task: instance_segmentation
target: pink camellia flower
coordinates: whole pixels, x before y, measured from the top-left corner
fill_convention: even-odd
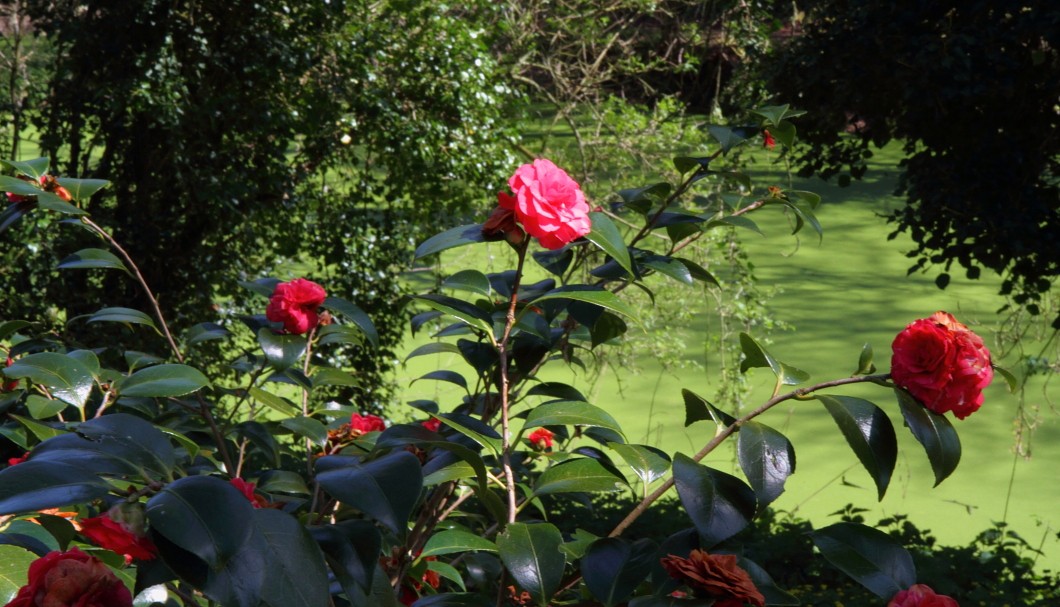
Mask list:
[[[504,193],[497,194],[500,208],[514,211],[516,220],[546,249],[558,249],[588,233],[591,229],[591,221],[588,215],[590,209],[578,184],[564,171],[547,159],[537,159],[533,163],[520,166],[509,180],[509,186],[515,196]]]
[[[983,401],[982,391],[991,381],[993,377],[990,354],[982,339],[948,313],[940,311],[928,318],[916,320],[897,335],[892,345],[891,377],[896,384],[906,390],[932,412],[943,414],[951,410],[957,418],[962,419],[979,409]]]
[[[774,149],[776,144],[775,139],[769,131],[764,129],[763,132],[763,147],[770,149]]]
[[[546,428],[539,428],[528,435],[528,440],[535,449],[540,451],[544,451],[552,448],[554,434]]]
[[[28,572],[28,582],[5,607],[132,607],[132,596],[128,589],[102,561],[73,547],[67,552],[53,551],[31,563]]]
[[[382,431],[386,429],[385,421],[381,418],[372,414],[362,415],[355,413],[351,415],[350,428],[351,432],[355,437],[363,435],[371,432]]]
[[[93,543],[103,548],[125,556],[127,561],[138,560],[151,560],[157,557],[157,548],[149,538],[143,534],[142,524],[140,529],[134,529],[131,524],[114,520],[109,513],[101,516],[80,520],[80,532]]]
[[[270,505],[268,500],[256,493],[256,484],[245,480],[239,477],[234,477],[229,482],[234,487],[242,493],[255,509],[260,508],[268,508]]]
[[[928,586],[923,584],[916,584],[905,590],[901,591],[894,596],[886,607],[959,607],[956,600],[948,596],[936,594],[934,590]]]
[[[303,334],[316,327],[319,321],[318,309],[323,303],[326,297],[326,292],[319,284],[299,277],[289,282],[277,284],[266,309],[266,316],[269,321],[276,322],[282,322],[286,332],[294,334]]]

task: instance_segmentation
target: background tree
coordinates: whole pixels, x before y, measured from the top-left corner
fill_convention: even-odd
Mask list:
[[[955,263],[973,280],[984,267],[1004,276],[1001,292],[1036,315],[1060,268],[1060,146],[1058,100],[1060,96],[1060,5],[999,0],[929,2],[860,0],[823,0],[799,4],[806,12],[805,34],[783,47],[766,63],[767,86],[779,100],[809,111],[809,118],[798,125],[805,145],[798,157],[802,175],[818,174],[825,178],[846,171],[840,180],[865,175],[872,145],[881,146],[895,139],[903,142],[906,155],[902,190],[908,202],[889,217],[898,232],[907,232],[916,244],[911,272],[939,267],[938,287],[945,288]]]

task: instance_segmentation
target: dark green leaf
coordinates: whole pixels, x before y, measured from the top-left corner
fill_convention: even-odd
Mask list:
[[[685,428],[696,422],[709,420],[714,422],[718,425],[724,427],[730,426],[737,421],[735,418],[719,409],[702,397],[686,389],[681,389],[685,407]]]
[[[786,120],[782,120],[770,129],[771,134],[775,136],[776,140],[784,146],[789,148],[793,146],[796,138],[796,128],[792,123]]]
[[[757,589],[764,596],[766,606],[797,606],[802,604],[798,598],[778,587],[770,575],[756,563],[745,558],[739,558],[738,565],[746,571]]]
[[[289,417],[294,417],[300,414],[299,409],[285,399],[256,387],[252,387],[249,391],[252,397],[257,401]]]
[[[601,538],[590,546],[581,560],[581,572],[586,586],[593,596],[607,607],[626,601],[638,586],[647,576],[657,561],[656,546],[646,539],[641,539],[634,543],[621,538]]]
[[[353,303],[341,298],[335,297],[327,297],[323,303],[323,307],[333,312],[336,312],[345,317],[356,325],[373,346],[378,347],[379,343],[378,332],[370,318],[366,313]]]
[[[767,121],[767,126],[773,126],[779,124],[782,119],[798,117],[805,114],[805,111],[790,109],[788,103],[774,106],[764,106],[756,109],[752,109],[751,113],[761,116]]]
[[[595,459],[589,458],[579,458],[570,460],[546,469],[538,479],[534,491],[535,495],[576,492],[611,492],[621,490],[625,484],[625,479],[616,476]]]
[[[433,309],[453,317],[473,327],[482,330],[492,340],[493,334],[493,322],[491,316],[485,311],[470,303],[450,297],[433,294],[413,296],[412,300],[421,301]]]
[[[673,158],[674,167],[678,172],[683,174],[696,169],[700,169],[707,170],[712,159],[712,157],[690,157],[683,156]]]
[[[897,440],[894,428],[886,414],[874,404],[868,401],[854,397],[818,395],[815,397],[822,402],[830,413],[859,460],[872,477],[878,490],[878,498],[882,500],[893,473],[897,456]]]
[[[466,380],[462,375],[456,372],[447,370],[438,370],[426,374],[413,380],[410,384],[420,380],[431,380],[442,381],[452,383],[462,388],[467,392],[468,386]]]
[[[701,465],[679,452],[673,458],[673,476],[677,492],[685,509],[700,535],[704,548],[709,548],[735,534],[747,526],[756,513],[756,501],[754,491],[736,477]]]
[[[734,147],[746,141],[745,133],[741,129],[718,125],[708,125],[708,132],[718,143],[721,147],[723,153],[727,153]]]
[[[37,200],[38,204],[41,209],[49,210],[68,215],[87,215],[87,212],[63,200],[53,193],[40,191],[37,195]]]
[[[66,355],[52,352],[42,352],[19,358],[10,366],[4,369],[4,374],[11,379],[27,378],[34,383],[46,386],[54,397],[79,408],[84,407],[95,383],[90,370],[82,363],[76,359]]]
[[[373,585],[373,574],[376,569],[381,545],[381,537],[379,531],[373,523],[363,520],[348,520],[341,523],[311,528],[310,532],[319,545],[332,571],[352,602],[356,604],[357,597],[369,594]],[[389,584],[384,582],[381,586],[390,591]]]
[[[748,229],[764,236],[764,234],[754,221],[744,216],[727,216],[709,222],[705,228],[710,228],[723,225],[743,228]]]
[[[89,248],[80,250],[64,259],[56,266],[60,269],[79,269],[90,268],[119,269],[124,271],[128,271],[120,259],[108,251],[94,248]]]
[[[622,190],[617,192],[626,204],[632,207],[643,207],[645,211],[650,205],[663,202],[669,195],[673,188],[669,183],[662,182],[638,188]]]
[[[750,420],[740,426],[737,448],[740,465],[756,495],[759,507],[763,507],[774,501],[783,492],[785,483],[788,477],[795,472],[796,464],[795,452],[789,440],[781,433],[765,425]]]
[[[267,547],[265,554],[267,574],[263,586],[262,597],[266,603],[275,607],[321,607],[329,603],[327,569],[320,549],[303,526],[291,515],[272,509],[258,509],[253,512],[255,523],[263,536]]]
[[[911,555],[898,541],[886,533],[860,524],[843,522],[814,531],[810,534],[815,544],[829,562],[885,601],[916,583],[916,571]]]
[[[264,353],[266,359],[274,369],[282,371],[292,367],[305,352],[307,345],[307,339],[301,335],[278,334],[270,328],[264,327],[257,332],[258,342]]]
[[[22,320],[13,320],[0,323],[0,341],[6,340],[17,332],[27,327],[31,326],[32,323]]]
[[[628,250],[621,233],[608,216],[601,212],[591,212],[589,216],[592,222],[592,229],[585,237],[618,263],[631,276],[635,276]]]
[[[325,367],[316,369],[312,377],[312,384],[314,388],[321,386],[356,386],[360,383],[358,379],[351,374],[339,369]]]
[[[930,411],[903,389],[894,388],[905,421],[914,436],[924,447],[935,476],[935,487],[939,484],[955,470],[961,457],[961,446],[957,432],[944,416]]]
[[[0,164],[10,169],[19,174],[27,176],[37,180],[43,175],[47,173],[51,160],[47,157],[40,157],[24,161],[4,160],[0,160]]]
[[[0,545],[0,600],[5,605],[11,604],[21,587],[27,585],[29,568],[32,562],[36,560],[39,556],[26,549],[15,545]]]
[[[621,434],[622,431],[617,421],[603,409],[582,401],[558,401],[544,404],[531,409],[523,428],[530,428],[554,425],[580,425],[606,428]]]
[[[493,542],[478,535],[464,531],[456,530],[443,530],[433,535],[424,546],[420,558],[434,556],[478,550],[492,552],[497,552],[497,547]]]
[[[431,237],[416,248],[414,256],[417,260],[423,257],[452,248],[484,241],[481,224],[471,224],[456,227]]]
[[[57,178],[58,184],[67,190],[73,200],[80,201],[85,201],[97,192],[110,184],[110,182],[105,180],[95,179]]]
[[[441,287],[443,288],[466,291],[477,294],[489,299],[493,296],[492,289],[488,278],[481,271],[470,269],[457,272],[442,281]]]
[[[15,514],[89,502],[102,497],[108,493],[109,485],[86,470],[69,462],[42,461],[31,460],[0,470],[0,515]]]
[[[454,344],[447,342],[431,342],[417,348],[405,357],[406,362],[415,357],[433,354],[444,353],[451,353],[460,354],[459,348]]]
[[[601,288],[584,285],[571,285],[554,289],[535,299],[533,303],[538,304],[547,300],[553,300],[566,299],[583,302],[608,309],[636,320],[634,311],[626,304],[620,300],[611,292]],[[524,308],[521,314],[525,314],[528,308]]]
[[[420,463],[416,456],[406,451],[396,451],[365,464],[352,462],[347,466],[318,472],[317,479],[322,488],[341,501],[373,517],[400,537],[407,532],[407,520],[420,496],[423,476]]]
[[[77,434],[85,440],[98,446],[99,450],[112,456],[120,458],[140,468],[155,472],[160,475],[166,475],[175,467],[176,457],[175,452],[167,437],[151,423],[135,416],[123,413],[112,413],[80,424],[77,429]],[[45,447],[46,443],[37,448]]]
[[[152,531],[163,536],[177,546],[201,559],[212,569],[219,569],[239,553],[255,531],[253,508],[244,495],[229,483],[211,476],[192,476],[179,479],[167,485],[146,503],[146,515]]]
[[[275,278],[267,277],[251,281],[239,281],[238,284],[256,294],[266,298],[270,298],[274,292],[276,287],[281,281]]]
[[[25,404],[32,418],[40,420],[52,417],[64,410],[69,404],[63,401],[56,399],[50,399],[34,394],[30,394],[26,399]]]
[[[720,286],[716,278],[707,270],[698,264],[690,260],[682,258],[674,258],[674,260],[684,265],[693,279],[708,283],[716,286]]]
[[[327,441],[327,427],[320,421],[310,417],[296,416],[280,421],[281,425],[299,435],[308,438],[315,444],[322,447]]]
[[[658,255],[650,255],[640,262],[641,266],[657,271],[678,281],[687,285],[693,284],[693,278],[690,270],[685,264],[678,260],[664,256]]]
[[[438,593],[440,594],[426,595],[412,603],[412,607],[490,607],[495,604],[480,593]]]
[[[514,523],[507,526],[504,532],[497,537],[497,544],[501,559],[512,577],[520,587],[528,592],[539,607],[546,607],[561,583],[565,565],[565,559],[561,550],[562,536],[557,528],[547,523],[526,524],[522,523]]]
[[[543,396],[560,399],[567,400],[587,401],[584,395],[576,389],[568,384],[557,382],[542,382],[531,387],[525,394],[527,396]]]
[[[634,471],[637,476],[647,485],[662,477],[669,471],[671,463],[670,459],[664,451],[648,445],[628,444],[609,442],[608,447],[618,453],[623,459]]]
[[[23,180],[15,177],[4,175],[0,175],[0,190],[21,196],[37,196],[45,193],[36,183]]]
[[[17,415],[9,413],[9,417],[17,421],[22,425],[41,441],[68,433],[64,430],[60,429],[34,421],[34,420]],[[10,434],[5,432],[4,435],[27,450],[29,447],[27,443],[14,434]],[[0,430],[5,429],[0,426]]]
[[[123,396],[132,397],[171,397],[182,396],[196,391],[204,387],[211,386],[208,380],[198,369],[182,364],[162,364],[138,370],[118,383],[118,390]]]
[[[741,363],[741,372],[746,372],[749,368],[758,367],[769,367],[784,385],[795,385],[809,379],[810,375],[804,371],[788,365],[779,361],[772,356],[748,334],[740,332],[741,347],[744,357]]]
[[[190,346],[206,341],[226,338],[232,334],[229,331],[220,325],[213,323],[200,323],[189,328],[185,334],[186,343]]]
[[[155,324],[152,318],[146,314],[137,310],[121,307],[104,308],[91,315],[87,322],[91,323],[98,322],[117,322],[131,324],[140,324],[155,328]]]
[[[500,435],[490,427],[471,417],[452,414],[447,414],[439,417],[443,422],[487,449],[495,456],[499,456],[502,448],[502,441]]]

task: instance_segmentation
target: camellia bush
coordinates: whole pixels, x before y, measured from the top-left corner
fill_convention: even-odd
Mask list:
[[[0,230],[32,212],[54,218],[52,229],[85,229],[97,237],[99,246],[62,254],[59,271],[124,272],[152,302],[147,311],[101,305],[91,316],[66,319],[110,332],[153,331],[164,337],[168,352],[143,352],[71,342],[60,332],[42,332],[33,319],[0,319],[0,345],[6,358],[0,402],[0,444],[8,464],[0,472],[0,598],[10,607],[117,607],[137,605],[255,607],[565,605],[703,606],[796,605],[800,600],[773,582],[770,573],[744,556],[734,537],[781,495],[797,461],[790,441],[759,418],[781,402],[814,400],[824,407],[883,497],[898,457],[894,418],[902,420],[925,450],[938,484],[955,470],[961,447],[948,413],[962,419],[978,410],[994,371],[982,340],[947,312],[930,313],[895,332],[890,373],[876,372],[869,347],[853,352],[857,372],[811,384],[808,374],[774,356],[750,334],[740,334],[743,372],[758,367],[775,376],[775,390],[756,407],[739,413],[680,388],[686,424],[714,425],[698,452],[673,454],[628,440],[617,420],[570,385],[540,379],[545,365],[579,365],[638,325],[627,298],[651,295],[649,275],[725,290],[725,281],[687,253],[709,231],[754,227],[753,214],[789,213],[795,230],[822,230],[813,212],[820,199],[811,192],[755,187],[745,175],[725,167],[726,154],[738,145],[792,146],[797,113],[784,106],[761,108],[747,127],[711,127],[717,146],[706,155],[673,159],[683,179],[624,190],[606,207],[593,207],[566,172],[544,158],[517,168],[486,222],[451,228],[421,243],[415,254],[424,259],[455,247],[500,240],[513,250],[514,268],[492,274],[465,267],[439,278],[439,288],[404,300],[413,310],[412,329],[434,337],[408,357],[455,354],[462,363],[418,378],[456,385],[462,396],[449,402],[417,401],[388,421],[349,402],[330,400],[327,388],[355,384],[358,370],[336,368],[329,353],[345,344],[372,344],[377,338],[371,321],[359,308],[311,279],[260,279],[243,285],[261,297],[260,315],[173,328],[135,261],[91,214],[91,196],[106,182],[50,177],[47,159],[4,163],[13,175],[0,177],[10,203],[0,217]],[[891,535],[853,521],[815,529],[812,538],[821,555],[891,606],[957,605],[919,582],[911,555]],[[595,535],[550,514],[551,506],[595,493],[634,491],[640,500],[608,534]],[[677,495],[687,517],[685,529],[668,537],[630,537],[630,525],[665,494]],[[210,340],[229,340],[228,377],[206,377],[197,347]],[[886,407],[841,393],[852,384],[877,385]],[[733,440],[741,477],[724,471],[718,447]],[[697,197],[697,185],[705,180],[727,187],[731,195]],[[528,263],[540,265],[542,280],[527,280]]]

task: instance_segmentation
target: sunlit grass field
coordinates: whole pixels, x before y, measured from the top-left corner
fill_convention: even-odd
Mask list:
[[[804,233],[799,241],[790,235],[787,220],[778,212],[765,211],[754,216],[766,236],[746,232],[744,238],[762,287],[778,286],[782,291],[768,303],[774,317],[791,325],[792,330],[773,334],[769,351],[779,359],[810,372],[815,382],[847,376],[855,369],[863,343],[872,344],[880,371],[889,369],[890,341],[907,323],[942,309],[951,312],[990,341],[1001,304],[996,276],[977,281],[964,280],[957,272],[945,292],[934,287],[935,273],[905,275],[912,261],[903,254],[912,248],[908,238],[886,239],[891,228],[880,215],[902,202],[891,196],[897,181],[897,149],[880,152],[866,179],[845,189],[817,180],[795,180],[794,187],[819,192],[824,200],[818,214],[825,231],[823,239]],[[1013,428],[1019,401],[996,376],[981,410],[964,421],[953,420],[963,443],[962,461],[955,473],[936,488],[924,451],[903,426],[892,392],[882,388],[862,386],[830,392],[872,399],[890,415],[899,437],[898,465],[885,498],[877,503],[875,487],[819,401],[799,401],[775,408],[758,420],[786,433],[796,449],[797,469],[774,507],[824,525],[837,519],[832,515],[849,504],[869,509],[864,515],[870,523],[886,515],[907,514],[919,528],[931,530],[943,544],[963,544],[1001,520],[1034,547],[1042,547],[1039,568],[1060,569],[1060,424],[1041,381],[1025,392],[1025,407],[1041,407],[1044,419],[1033,435],[1031,459],[1015,458]],[[572,383],[618,419],[632,442],[652,442],[669,452],[694,453],[713,435],[714,427],[704,421],[685,429],[681,388],[710,397],[717,388],[717,368],[704,358],[704,343],[710,329],[706,313],[700,321],[668,329],[682,334],[687,346],[685,357],[701,365],[671,372],[649,357],[639,357],[635,368],[594,380],[581,371],[553,367],[547,378]],[[463,362],[453,357],[435,356],[413,359],[401,372],[402,400],[425,397],[437,398],[444,408],[459,398],[459,390],[447,383],[411,381],[432,369],[467,370]],[[451,269],[474,267],[486,272],[506,269],[507,251],[494,243],[445,253],[442,264]],[[772,378],[758,371],[751,405],[769,398]],[[712,454],[705,463],[728,471],[736,468],[730,449]],[[762,162],[754,172],[787,187],[787,176]],[[409,349],[429,339],[422,335],[408,341]]]

